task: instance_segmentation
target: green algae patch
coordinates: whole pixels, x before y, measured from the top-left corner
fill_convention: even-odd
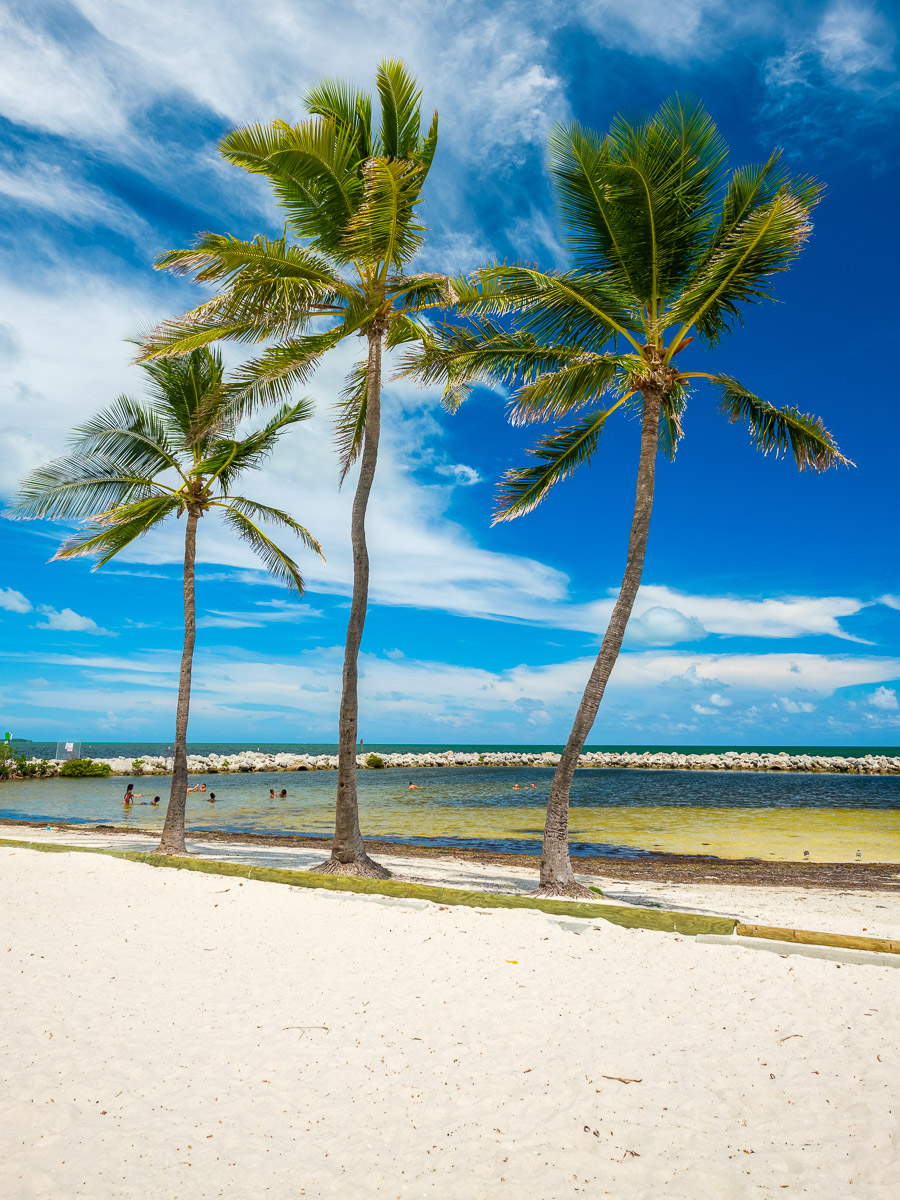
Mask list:
[[[94,853],[156,867],[184,870],[299,887],[358,894],[423,900],[440,905],[472,907],[482,909],[531,909],[554,915],[592,920],[601,919],[626,928],[638,928],[693,936],[701,933],[732,935],[735,919],[665,910],[478,892],[391,880],[381,880],[318,874],[307,871],[271,868],[190,857],[170,856],[105,848],[0,839],[0,845],[54,853]]]

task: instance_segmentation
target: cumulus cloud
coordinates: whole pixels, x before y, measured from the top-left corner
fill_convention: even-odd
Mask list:
[[[717,693],[713,693],[709,698],[709,703],[719,708],[725,708],[730,707],[734,704],[732,700]]]
[[[0,587],[0,609],[16,613],[26,613],[32,611],[32,604],[23,594],[11,588],[6,588]]]
[[[867,702],[872,706],[884,711],[892,711],[900,709],[900,701],[898,701],[896,690],[881,686],[872,693],[867,696]]]
[[[808,701],[796,701],[788,697],[780,697],[780,703],[782,708],[787,712],[792,714],[805,713],[811,713],[816,711],[816,705]]]
[[[38,629],[65,632],[80,632],[103,636],[118,636],[117,634],[97,625],[93,619],[78,614],[70,608],[66,607],[59,611],[48,605],[41,605],[38,610],[45,618],[44,622],[40,622],[33,627]]]
[[[625,634],[630,642],[647,645],[668,645],[700,639],[706,635],[706,631],[700,622],[694,618],[687,617],[678,610],[661,606],[655,606],[645,610],[640,616],[632,618]]]

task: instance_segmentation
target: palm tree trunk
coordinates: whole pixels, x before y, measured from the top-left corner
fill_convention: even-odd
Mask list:
[[[551,786],[544,832],[538,895],[596,898],[588,889],[576,882],[570,859],[568,829],[569,797],[575,769],[587,738],[594,723],[605,688],[620,651],[626,627],[640,586],[653,502],[660,407],[663,391],[654,386],[643,389],[643,410],[640,454],[634,511],[631,526],[626,566],[620,591],[606,632]]]
[[[369,566],[365,532],[365,516],[376,469],[380,428],[382,330],[377,328],[369,333],[365,430],[359,477],[352,510],[351,537],[353,560],[353,590],[346,638],[340,710],[335,832],[330,859],[312,869],[316,872],[383,878],[390,876],[388,871],[368,857],[360,831],[358,805],[356,752],[358,732],[358,658],[367,610]]]
[[[186,855],[185,838],[185,814],[188,780],[186,744],[191,688],[192,663],[196,633],[195,588],[195,561],[198,514],[187,509],[186,520],[183,589],[184,601],[184,640],[176,715],[176,726],[172,782],[168,806],[160,843],[155,852],[170,855]]]

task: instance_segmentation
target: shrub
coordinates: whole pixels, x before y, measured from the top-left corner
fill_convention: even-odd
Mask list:
[[[372,768],[383,768],[386,766],[383,758],[376,754],[372,753],[367,756],[366,763],[367,767]]]
[[[74,759],[66,762],[60,768],[60,775],[64,777],[105,777],[111,774],[110,764],[97,762],[89,759]]]
[[[141,774],[145,764],[144,760],[139,758],[132,761],[132,774]]]

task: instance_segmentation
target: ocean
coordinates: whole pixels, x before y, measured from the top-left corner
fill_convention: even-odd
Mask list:
[[[605,769],[578,769],[572,787],[571,837],[573,854],[630,857],[666,853],[788,860],[839,861],[900,862],[900,776],[657,770]],[[361,822],[365,838],[402,844],[538,854],[553,767],[470,767],[396,769],[361,772],[358,780]],[[187,827],[193,831],[214,830],[272,836],[294,835],[328,837],[333,831],[336,773],[308,772],[191,775],[192,783],[206,782],[207,792],[187,796]],[[20,780],[0,782],[0,818],[161,828],[169,793],[169,776],[145,776],[134,779],[138,799],[133,807],[122,806],[125,778]],[[148,753],[146,743],[128,749]],[[161,797],[158,808],[151,804],[154,794]]]
[[[900,755],[900,746],[795,746],[780,744],[752,745],[673,745],[644,743],[634,745],[614,744],[587,744],[584,750],[596,752],[677,752],[685,754],[723,753],[729,750],[763,753],[781,753],[855,757],[869,754]],[[365,742],[366,752],[387,753],[496,752],[542,753],[548,751],[559,753],[564,747],[560,744],[541,743],[525,744],[398,744]],[[198,755],[218,754],[233,755],[243,749],[258,750],[273,753],[337,754],[337,743],[235,743],[189,742],[187,752]],[[82,741],[81,752],[84,757],[102,758],[125,757],[139,758],[146,755],[172,755],[171,742],[116,742]],[[13,750],[38,758],[55,758],[57,742],[14,739],[10,744]]]

